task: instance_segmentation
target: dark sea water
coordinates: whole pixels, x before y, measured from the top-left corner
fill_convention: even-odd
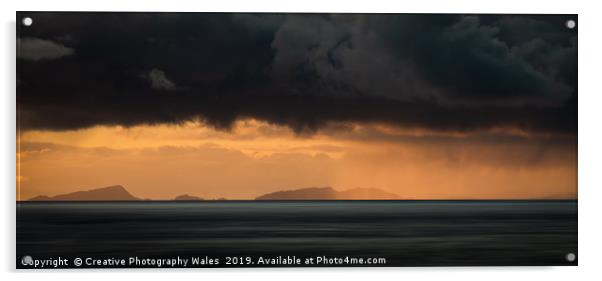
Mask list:
[[[566,253],[577,253],[577,201],[309,201],[287,202],[219,202],[17,202],[17,267],[25,254],[35,258],[64,257],[151,257],[204,256],[222,258],[220,266],[224,266],[223,258],[228,256],[275,257],[280,256],[385,257],[386,263],[377,266],[457,266],[480,265],[577,265],[566,260]]]

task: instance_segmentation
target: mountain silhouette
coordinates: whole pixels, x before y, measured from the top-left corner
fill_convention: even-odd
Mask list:
[[[66,194],[59,195],[51,197],[43,195],[34,197],[28,200],[31,201],[136,201],[142,199],[135,197],[128,192],[122,185],[116,185],[112,186],[94,189],[86,191],[79,191]]]
[[[182,194],[184,195],[180,195],[174,198],[175,201],[201,201],[205,199],[196,196],[192,196],[187,194]]]
[[[357,188],[340,191],[335,190],[331,187],[310,187],[308,188],[304,188],[293,190],[281,191],[265,194],[254,199],[257,200],[392,200],[399,199],[398,195],[374,188]]]

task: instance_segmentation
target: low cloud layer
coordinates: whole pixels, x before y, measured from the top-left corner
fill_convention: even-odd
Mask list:
[[[47,60],[56,59],[74,54],[74,50],[52,41],[36,38],[25,38],[21,39],[17,39],[17,47],[18,45],[17,57],[21,59],[37,61],[42,60]]]
[[[333,122],[378,122],[404,128],[469,132],[498,128],[509,128],[544,134],[577,134],[577,32],[564,27],[568,16],[457,15],[263,14],[179,14],[129,13],[117,14],[53,13],[30,13],[37,23],[19,31],[18,99],[21,129],[71,130],[98,125],[124,125],[177,123],[200,118],[219,128],[227,129],[239,118],[253,118],[289,127],[298,132],[314,132]]]

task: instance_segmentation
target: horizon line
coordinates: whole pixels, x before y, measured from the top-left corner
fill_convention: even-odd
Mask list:
[[[296,199],[274,200],[239,199],[213,200],[214,199],[206,200],[184,200],[162,199],[157,200],[153,199],[127,200],[16,200],[16,202],[50,203],[67,203],[71,202],[78,203],[100,203],[104,202],[108,203],[121,202],[125,203],[140,202],[167,202],[190,203],[200,203],[245,202],[388,202],[402,202],[425,201],[503,201],[578,201],[578,198],[565,198],[543,199],[509,199],[504,199]]]

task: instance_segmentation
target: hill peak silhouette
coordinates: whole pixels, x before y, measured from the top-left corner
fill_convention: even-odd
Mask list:
[[[300,189],[279,191],[266,194],[260,196],[254,199],[257,200],[392,200],[399,199],[398,195],[374,188],[355,188],[346,190],[338,191],[330,187],[309,187]]]
[[[28,200],[31,201],[134,201],[141,200],[128,192],[123,186],[119,185],[111,186],[83,191],[78,191],[70,193],[53,196],[51,197],[44,195],[37,196]]]
[[[180,195],[174,198],[173,200],[178,201],[201,201],[205,199],[199,197],[186,194],[182,194],[184,195]]]

